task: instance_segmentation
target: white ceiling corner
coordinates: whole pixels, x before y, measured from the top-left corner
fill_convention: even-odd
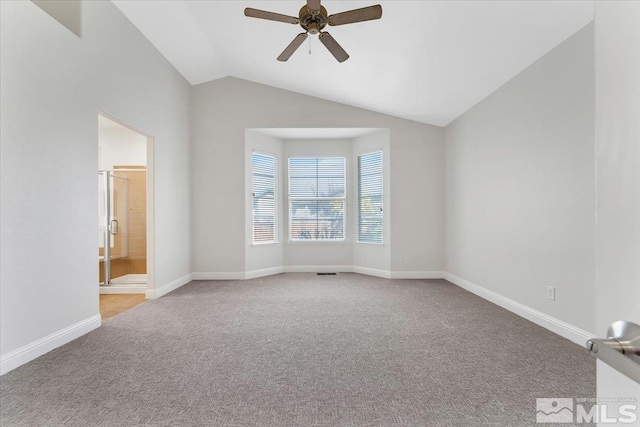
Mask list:
[[[255,1],[114,0],[122,11],[192,85],[214,80],[228,75],[395,116],[441,126],[446,125],[588,23],[593,19],[593,0],[585,1],[416,1],[392,0],[380,1],[384,14],[381,20],[327,28],[351,56],[349,60],[339,65],[314,36],[310,37],[311,56],[307,42],[284,64],[274,59],[302,29],[298,26],[249,18],[242,15],[245,6],[296,16],[304,1]],[[345,1],[323,0],[323,4],[331,14],[376,3],[375,1],[351,0]]]

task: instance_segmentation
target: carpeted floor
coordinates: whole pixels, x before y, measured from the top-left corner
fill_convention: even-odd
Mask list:
[[[319,276],[308,274],[285,274],[247,281],[193,282],[160,299],[143,303],[105,322],[101,328],[1,377],[0,418],[1,426],[128,426],[132,425],[267,426],[391,426],[395,425],[464,426],[482,425],[513,426],[535,425],[535,398],[539,397],[595,397],[595,361],[583,348],[443,280],[388,280],[354,274]]]

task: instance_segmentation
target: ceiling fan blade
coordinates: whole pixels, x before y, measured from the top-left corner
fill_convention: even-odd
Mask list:
[[[293,41],[287,46],[277,59],[279,61],[284,62],[288,60],[291,56],[300,46],[308,37],[307,33],[301,33],[295,37]]]
[[[321,4],[321,0],[307,0],[307,6],[310,11],[320,11]]]
[[[250,8],[246,8],[244,12],[245,16],[250,17],[268,20],[288,23],[293,24],[299,24],[299,19],[295,17],[285,15],[272,12],[266,11]]]
[[[346,52],[328,32],[323,32],[319,34],[319,39],[336,59],[337,61],[341,63],[347,60],[349,56]]]
[[[378,5],[357,9],[335,14],[328,17],[328,24],[332,26],[336,26],[371,20],[380,19],[382,15],[382,7]]]

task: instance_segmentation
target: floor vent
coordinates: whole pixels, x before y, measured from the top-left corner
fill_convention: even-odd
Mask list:
[[[336,273],[317,273],[317,275],[322,276],[332,275],[334,276],[338,274]]]

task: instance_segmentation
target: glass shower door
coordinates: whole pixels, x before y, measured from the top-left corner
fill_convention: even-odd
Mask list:
[[[107,180],[107,171],[98,171],[98,178],[99,194],[98,201],[99,203],[98,220],[99,261],[99,285],[105,285],[108,283],[105,279],[108,268],[108,261],[107,257],[109,254],[107,242],[109,242],[109,238],[107,234],[107,225],[108,221],[107,210],[107,197],[108,193]]]
[[[108,229],[111,241],[111,247],[109,275],[109,283],[115,279],[127,275],[129,271],[127,224],[128,199],[127,195],[128,191],[128,180],[121,176],[116,175],[112,172],[109,172],[110,182],[110,212],[111,212]]]
[[[113,279],[126,275],[128,271],[127,206],[128,179],[115,175],[110,171],[99,171],[100,181],[99,192],[100,196],[99,205],[99,256],[100,262],[99,281],[100,285],[109,285]]]

